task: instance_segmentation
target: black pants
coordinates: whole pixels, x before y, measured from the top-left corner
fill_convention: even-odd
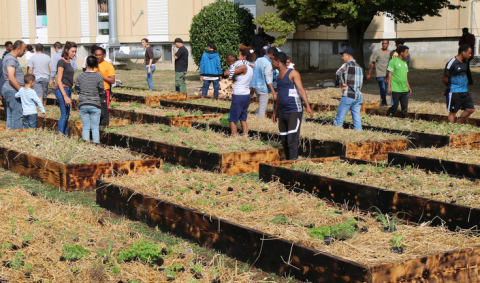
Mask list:
[[[101,105],[101,109],[100,126],[109,126],[109,111],[108,113],[109,106],[110,94],[111,94],[110,90],[105,90],[105,94],[104,94],[100,97]]]
[[[470,62],[472,59],[468,60],[467,61],[467,72],[466,72],[468,80],[468,84],[473,84],[473,81],[470,68]]]
[[[400,101],[402,112],[402,117],[407,119],[408,115],[408,104],[409,92],[392,92],[392,98],[393,104],[388,110],[386,116],[389,116],[396,112],[397,108],[398,110],[399,103]]]
[[[280,133],[280,137],[281,143],[284,149],[287,160],[294,160],[298,159],[298,150],[299,146],[300,130],[303,112],[296,112],[294,113],[287,113],[289,114],[280,113],[278,119],[278,124]]]

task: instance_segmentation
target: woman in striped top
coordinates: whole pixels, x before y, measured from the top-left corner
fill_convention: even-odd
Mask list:
[[[101,112],[101,104],[100,97],[104,92],[103,76],[93,71],[99,65],[95,56],[88,56],[86,60],[86,71],[78,75],[75,82],[75,89],[80,94],[78,103],[80,111],[80,115],[82,123],[82,139],[86,141],[90,140],[90,131],[91,129],[93,142],[98,143],[100,142],[99,128]]]

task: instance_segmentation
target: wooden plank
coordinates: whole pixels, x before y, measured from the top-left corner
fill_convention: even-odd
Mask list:
[[[450,144],[448,144],[452,147],[466,148],[473,149],[480,149],[480,133],[472,133],[468,134],[454,135],[450,136]]]
[[[325,254],[291,242],[277,238],[259,231],[255,230],[184,207],[158,199],[152,198],[132,191],[132,190],[105,183],[99,180],[97,184],[97,204],[118,214],[126,216],[132,219],[148,223],[152,227],[158,227],[163,230],[192,241],[203,246],[217,250],[244,262],[255,263],[256,267],[268,272],[274,272],[280,275],[288,274],[298,280],[305,280],[316,282],[358,283],[367,281],[368,272],[365,266],[331,255]],[[292,268],[283,261],[292,258],[291,265],[301,269]]]
[[[202,150],[196,150],[188,147],[178,146],[160,142],[152,141],[134,137],[118,135],[119,134],[101,132],[101,143],[106,145],[123,147],[141,153],[162,158],[167,162],[195,168],[197,167],[205,170],[218,171],[231,175],[236,174],[258,171],[258,164],[264,162],[280,160],[280,152],[277,150],[269,150],[221,154]]]
[[[372,108],[367,108],[366,110],[366,114],[382,116],[386,116],[387,110],[383,110]],[[412,112],[408,112],[407,115],[407,117],[411,119],[415,119],[415,116],[416,114]],[[396,111],[393,115],[393,117],[402,117],[402,113],[398,111]]]
[[[201,110],[203,113],[208,114],[222,113],[225,114],[229,113],[230,108],[224,108],[212,106],[202,105],[183,102],[177,101],[161,101],[161,105],[165,107],[184,108],[182,109],[196,111]]]
[[[372,283],[383,282],[480,282],[478,266],[480,258],[480,251],[478,247],[466,248],[428,256],[416,258],[395,263],[372,266],[366,266],[278,238],[254,229],[209,215],[159,199],[150,197],[126,188],[97,180],[96,200],[98,205],[109,210],[134,220],[145,222],[152,227],[157,227],[167,232],[209,248],[217,250],[241,261],[250,263],[266,272],[272,272],[282,275],[288,274],[298,280],[313,282],[355,283],[366,282]],[[284,260],[289,258],[292,259],[289,266]]]
[[[447,228],[454,231],[459,227],[463,229],[470,229],[476,225],[480,226],[480,209],[467,207],[434,200],[400,192],[392,191],[375,187],[342,181],[337,179],[322,176],[281,167],[292,161],[286,161],[282,163],[260,164],[259,169],[259,176],[262,181],[267,182],[278,180],[294,190],[304,190],[308,192],[313,193],[318,197],[327,199],[340,204],[348,203],[349,206],[355,206],[362,210],[367,210],[374,206],[378,207],[383,212],[400,212],[405,213],[405,219],[415,222],[433,221],[432,225],[440,225],[443,218]]]
[[[160,95],[144,96],[134,95],[118,92],[113,92],[112,95],[112,101],[125,102],[135,102],[148,105],[160,105],[161,100],[169,100],[174,101],[187,99],[187,93],[181,94],[168,94]]]
[[[391,165],[408,166],[420,167],[418,168],[437,173],[444,172],[453,176],[458,176],[462,177],[480,179],[480,165],[476,164],[470,164],[464,163],[445,160],[416,156],[406,154],[396,153],[388,153],[388,163]]]
[[[161,168],[163,161],[159,159],[140,160],[119,162],[96,163],[84,164],[71,164],[65,165],[39,157],[31,155],[27,153],[0,147],[1,167],[24,176],[30,177],[52,186],[68,191],[91,189],[96,189],[96,180],[104,175],[109,176],[120,174],[129,174],[151,170],[154,168]]]

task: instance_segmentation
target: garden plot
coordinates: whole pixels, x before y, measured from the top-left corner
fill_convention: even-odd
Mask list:
[[[408,166],[404,167],[396,166],[390,166],[380,163],[375,165],[362,161],[334,157],[321,160],[308,160],[277,162],[260,165],[260,178],[265,181],[278,180],[288,186],[314,193],[317,197],[331,200],[337,203],[356,207],[363,210],[367,210],[375,206],[386,212],[400,213],[404,218],[415,222],[432,221],[436,224],[444,222],[449,229],[454,230],[458,228],[469,229],[480,224],[480,180],[474,180],[454,178],[444,173],[440,174],[432,173],[416,167]]]
[[[167,107],[181,108],[190,111],[201,111],[204,113],[208,114],[225,113],[229,113],[230,108],[231,104],[231,100],[227,99],[204,98],[202,97],[191,97],[187,99],[180,101],[162,101],[161,104],[162,106]],[[250,106],[255,105],[259,105],[256,103],[251,103]]]
[[[0,118],[1,119],[0,122],[0,131],[5,131],[6,129],[6,122],[2,119],[4,118]]]
[[[233,269],[224,265],[221,259],[214,259],[208,263],[192,252],[192,245],[185,242],[167,248],[167,244],[152,241],[133,230],[129,220],[120,220],[113,223],[105,219],[98,213],[89,208],[78,206],[64,205],[39,197],[35,197],[19,186],[0,190],[0,197],[2,201],[0,208],[0,261],[2,265],[0,272],[0,281],[5,282],[128,282],[132,283],[173,281],[180,282],[241,282],[251,282],[252,273]]]
[[[168,91],[154,91],[143,89],[122,87],[120,90],[114,89],[111,96],[113,101],[120,102],[134,102],[141,103],[147,105],[160,105],[162,100],[169,100],[173,101],[187,99],[187,94],[185,93],[183,94],[167,92]]]
[[[237,174],[258,171],[258,165],[263,162],[276,161],[280,160],[280,144],[273,142],[265,142],[258,139],[239,136],[233,137],[211,131],[192,128],[180,128],[157,124],[134,124],[130,126],[110,128],[101,133],[101,142],[108,145],[124,147],[134,151],[163,158],[167,162],[177,163],[184,166],[197,167],[207,170],[215,170],[230,174]]]
[[[69,191],[95,188],[95,182],[101,175],[126,174],[148,170],[162,165],[161,160],[131,152],[123,148],[105,147],[56,134],[47,130],[29,130],[0,132],[0,150],[1,162],[0,166],[13,172],[39,180],[54,187]]]
[[[406,118],[386,118],[385,116],[369,115],[361,115],[362,128],[369,130],[393,133],[408,136],[413,147],[439,147],[444,146],[468,148],[480,148],[480,128],[470,125],[466,125],[454,124],[446,122],[442,122],[418,120]],[[336,112],[328,112],[328,113],[317,116],[314,122],[327,123],[333,123],[335,118]],[[349,128],[353,127],[352,119],[349,114],[345,120],[344,127]]]
[[[469,149],[457,148],[443,147],[441,148],[424,148],[408,150],[402,153],[389,153],[389,164],[393,165],[408,166],[416,166],[422,169],[434,172],[444,172],[450,175],[462,177],[480,179],[480,150],[476,149]]]
[[[456,233],[449,231],[444,227],[429,227],[428,222],[418,226],[402,225],[394,214],[365,214],[332,206],[327,202],[305,192],[296,193],[288,190],[280,182],[263,183],[249,179],[245,176],[232,177],[202,172],[186,172],[176,171],[167,173],[156,169],[153,173],[113,178],[106,178],[98,182],[97,203],[101,206],[134,219],[143,221],[180,236],[223,252],[232,257],[249,262],[265,271],[292,275],[297,279],[315,282],[388,282],[424,280],[432,277],[448,281],[455,277],[457,281],[467,282],[469,277],[478,279],[476,265],[478,259],[480,239],[468,232]]]
[[[406,137],[399,135],[365,130],[360,132],[352,130],[309,122],[306,122],[301,124],[301,136],[299,148],[299,155],[314,157],[322,157],[340,155],[358,159],[371,160],[382,160],[387,158],[388,152],[393,152],[406,150],[408,141]],[[253,115],[249,115],[247,121],[250,136],[257,136],[261,139],[266,141],[279,139],[279,134],[278,125],[269,119],[265,119],[259,118]],[[193,126],[212,129],[219,132],[230,133],[227,117],[201,120],[193,123]]]
[[[408,107],[408,118],[424,120],[431,121],[444,122],[448,122],[448,116],[449,112],[447,111],[445,103],[435,102],[426,102],[414,101],[410,100]],[[378,115],[385,116],[389,107],[374,107],[367,109],[367,114]],[[480,126],[480,112],[476,111],[468,118],[466,123],[472,125],[476,126]],[[394,112],[394,117],[401,117],[401,111],[399,108],[395,114]],[[457,118],[460,116],[463,111],[459,111],[457,114]]]
[[[164,124],[170,126],[191,127],[192,121],[205,118],[211,118],[223,115],[221,114],[205,114],[201,111],[184,111],[183,109],[171,108],[166,108],[162,106],[158,106],[152,105],[148,106],[143,104],[129,103],[110,103],[109,115],[114,117],[127,119],[134,122],[141,123],[155,123]]]

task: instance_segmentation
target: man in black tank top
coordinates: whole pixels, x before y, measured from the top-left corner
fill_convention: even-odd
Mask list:
[[[273,68],[279,70],[279,75],[277,81],[278,93],[274,113],[272,117],[274,124],[278,117],[278,123],[281,142],[285,151],[287,160],[294,160],[298,159],[298,152],[301,122],[303,114],[303,110],[302,101],[310,118],[313,118],[313,112],[311,108],[302,83],[300,75],[296,70],[290,69],[286,66],[287,56],[284,52],[275,53],[272,63]]]

